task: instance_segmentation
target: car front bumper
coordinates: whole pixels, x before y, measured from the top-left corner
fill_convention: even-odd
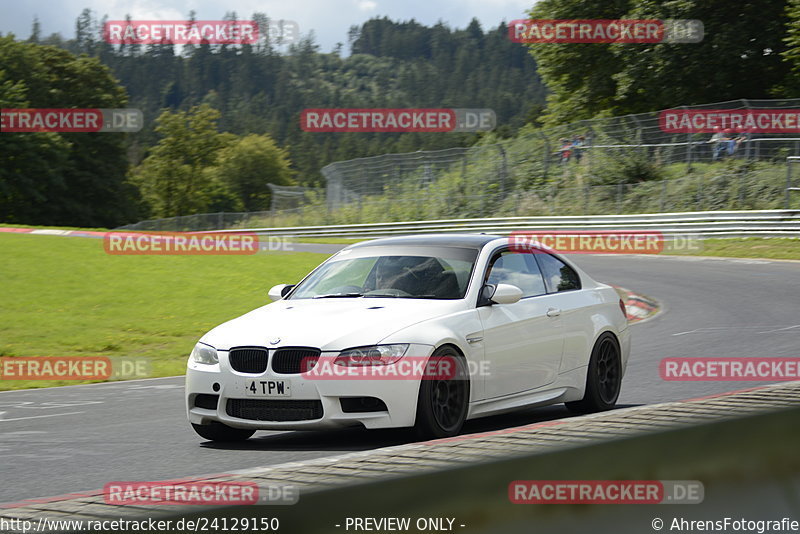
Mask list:
[[[267,430],[280,430],[325,429],[361,425],[370,429],[414,426],[420,380],[414,377],[384,377],[379,379],[346,376],[321,379],[310,378],[299,374],[281,374],[273,372],[270,365],[265,373],[258,374],[244,373],[233,370],[228,361],[228,352],[219,350],[219,364],[211,365],[199,364],[190,360],[187,368],[185,392],[188,419],[191,423],[203,425],[218,422],[236,428]],[[232,406],[242,401],[251,406],[268,406],[285,411],[281,419],[291,418],[293,413],[303,414],[300,419],[271,421],[233,416],[229,412],[237,412]],[[283,380],[289,385],[291,396],[273,397],[247,395],[247,386],[254,381]],[[382,401],[387,409],[378,411],[344,411],[341,398],[373,397]],[[417,356],[431,356],[434,346],[412,344],[407,353]],[[217,397],[216,408],[195,406],[198,395]],[[308,418],[308,405],[321,407],[321,417]],[[331,357],[333,353],[323,353],[323,357]]]

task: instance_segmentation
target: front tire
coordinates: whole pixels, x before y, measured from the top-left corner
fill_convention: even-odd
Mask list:
[[[433,439],[453,436],[459,433],[466,418],[469,398],[469,379],[466,362],[462,356],[452,347],[446,346],[436,350],[430,358],[428,368],[434,370],[433,375],[426,373],[421,382],[417,406],[415,433],[421,439]]]
[[[213,422],[206,425],[201,425],[192,423],[192,427],[196,433],[205,439],[210,441],[223,442],[238,442],[248,440],[255,432],[255,430],[233,428],[218,422]]]
[[[586,385],[583,399],[579,401],[568,402],[564,403],[570,411],[581,414],[598,412],[612,409],[615,405],[620,394],[622,374],[621,355],[618,341],[615,336],[607,332],[600,336],[594,346],[587,371]]]

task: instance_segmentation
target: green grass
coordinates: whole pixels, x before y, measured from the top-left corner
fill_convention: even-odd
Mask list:
[[[46,226],[48,227],[11,223],[0,223],[0,227],[7,228],[24,228],[41,229],[43,228],[61,230],[74,230],[97,231],[107,231],[107,229],[99,227],[94,228],[80,227],[56,226]]]
[[[258,254],[250,256],[112,256],[105,253],[101,239],[15,234],[0,234],[0,276],[3,288],[3,305],[0,309],[0,356],[118,356],[147,358],[153,377],[183,374],[188,355],[198,338],[212,327],[269,302],[266,291],[278,282],[294,283],[324,259],[324,255],[309,253]],[[22,381],[0,380],[0,390],[65,385],[57,381]]]
[[[730,239],[708,239],[703,242],[702,250],[698,251],[696,255],[705,256],[734,257],[743,258],[782,259],[800,260],[800,239],[778,238],[732,238]]]

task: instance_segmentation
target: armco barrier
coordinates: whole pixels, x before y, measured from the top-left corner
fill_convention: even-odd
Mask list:
[[[800,238],[800,210],[762,210],[758,211],[721,211],[620,215],[539,217],[519,217],[417,221],[344,225],[259,228],[220,230],[214,232],[252,232],[262,235],[299,237],[364,238],[417,234],[444,233],[484,233],[506,235],[518,230],[557,231],[598,230],[617,231],[646,230],[662,232],[666,236],[691,235],[704,238],[763,237],[789,237]]]

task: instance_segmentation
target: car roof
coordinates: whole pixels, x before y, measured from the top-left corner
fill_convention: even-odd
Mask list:
[[[497,235],[479,234],[430,234],[426,235],[419,235],[403,236],[383,238],[367,241],[355,244],[346,248],[357,248],[375,246],[428,246],[472,248],[479,250],[488,243],[502,237]]]

